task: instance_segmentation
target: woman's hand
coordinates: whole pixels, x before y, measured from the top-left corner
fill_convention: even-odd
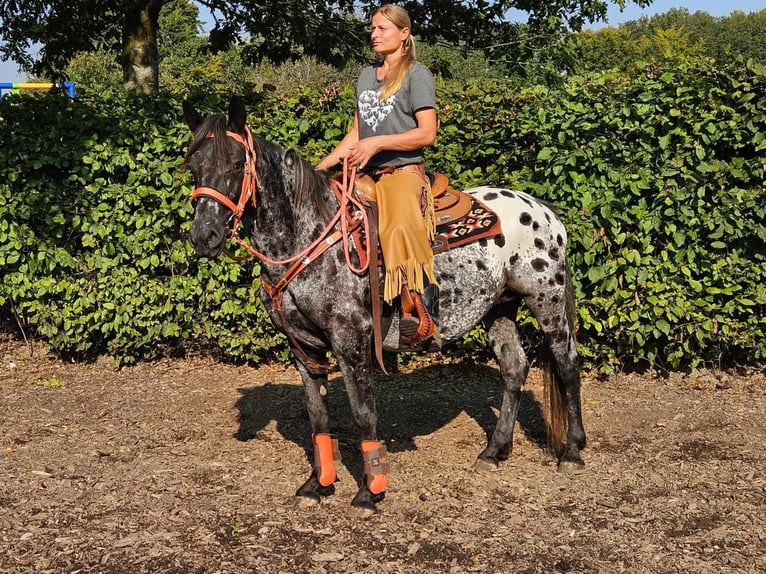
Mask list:
[[[363,169],[374,155],[383,149],[380,136],[371,137],[362,139],[351,146],[347,155],[349,165],[356,165],[359,169]]]

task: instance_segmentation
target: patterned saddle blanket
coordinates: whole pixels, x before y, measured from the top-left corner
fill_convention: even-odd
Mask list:
[[[442,174],[428,174],[432,182],[432,194],[434,198],[434,203],[436,222],[436,233],[432,246],[435,254],[479,240],[492,238],[502,233],[498,216],[483,203],[467,193],[449,188],[446,176]]]

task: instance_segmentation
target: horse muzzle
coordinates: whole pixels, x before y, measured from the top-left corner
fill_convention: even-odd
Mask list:
[[[209,222],[203,222],[195,220],[189,233],[189,239],[198,256],[205,257],[215,258],[222,252],[227,234],[226,228]]]

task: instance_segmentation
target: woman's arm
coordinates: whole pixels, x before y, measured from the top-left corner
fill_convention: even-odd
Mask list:
[[[358,114],[355,114],[352,126],[348,133],[344,137],[330,154],[317,164],[315,170],[327,170],[342,162],[343,158],[348,156],[350,149],[359,141],[358,118]]]

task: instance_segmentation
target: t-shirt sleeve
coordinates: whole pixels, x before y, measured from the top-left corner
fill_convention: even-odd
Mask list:
[[[432,108],[436,109],[436,101],[434,81],[431,72],[424,65],[418,64],[410,70],[410,94],[412,110],[415,112],[424,108]]]

